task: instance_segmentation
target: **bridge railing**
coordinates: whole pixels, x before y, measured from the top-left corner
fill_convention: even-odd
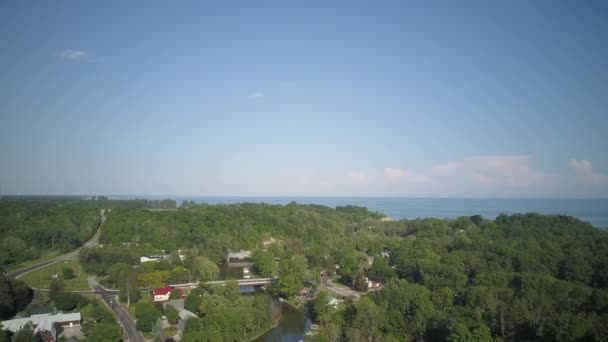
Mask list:
[[[252,278],[248,279],[237,279],[237,283],[241,286],[262,285],[269,284],[275,281],[278,278]],[[168,286],[177,288],[192,287],[197,287],[201,284],[212,285],[225,285],[228,280],[217,280],[219,281],[196,282],[176,284],[169,284]]]

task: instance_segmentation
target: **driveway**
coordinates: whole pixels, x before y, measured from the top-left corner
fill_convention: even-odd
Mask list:
[[[338,295],[355,300],[357,300],[360,298],[361,294],[358,292],[348,288],[339,286],[337,286],[332,282],[337,279],[335,278],[322,277],[321,282],[321,286]]]

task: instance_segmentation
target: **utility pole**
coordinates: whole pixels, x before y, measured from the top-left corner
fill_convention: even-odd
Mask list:
[[[126,279],[127,285],[126,283],[127,287],[127,309],[129,309],[130,303],[130,283],[128,278]]]

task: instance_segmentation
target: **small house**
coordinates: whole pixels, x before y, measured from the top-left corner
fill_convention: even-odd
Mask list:
[[[183,296],[182,291],[181,289],[168,286],[167,286],[163,288],[157,288],[153,290],[152,298],[154,302],[158,302],[165,301],[169,300],[171,292],[176,291],[177,291],[180,296]]]
[[[145,256],[141,256],[140,259],[140,263],[142,263],[151,261],[158,262],[165,259],[167,257],[164,255],[149,255]]]
[[[34,329],[34,333],[38,338],[40,340],[47,342],[55,342],[58,338],[55,324],[58,324],[63,327],[80,327],[81,317],[80,313],[76,312],[76,313],[44,315],[36,316],[32,316],[24,318],[19,318],[0,322],[4,329],[16,333],[26,325],[31,325]]]
[[[338,301],[337,298],[333,297],[334,296],[329,296],[328,299],[327,305],[328,305],[336,309],[338,305]]]
[[[241,261],[252,258],[252,252],[248,250],[241,250],[238,252],[229,252],[228,255],[228,261],[235,260]]]

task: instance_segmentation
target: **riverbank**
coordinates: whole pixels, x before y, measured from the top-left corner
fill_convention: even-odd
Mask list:
[[[273,305],[279,305],[280,309],[280,317],[276,325],[263,333],[252,339],[249,341],[256,342],[273,342],[277,341],[286,342],[292,342],[301,341],[306,333],[310,330],[312,323],[305,313],[305,311],[301,308],[285,299],[278,297],[274,297]]]
[[[271,332],[272,330],[277,328],[278,327],[282,317],[280,318],[279,318],[277,322],[273,323],[272,326],[260,333],[249,339],[251,340],[248,341],[252,342]],[[275,298],[282,305],[287,305],[294,309],[295,310],[302,312],[303,315],[307,317],[307,315],[303,312],[302,308],[299,307],[295,304],[288,301],[288,300],[281,297],[272,297]]]
[[[279,322],[276,322],[270,327],[255,335],[248,340],[251,342],[252,342],[258,339],[267,334],[278,326]]]

